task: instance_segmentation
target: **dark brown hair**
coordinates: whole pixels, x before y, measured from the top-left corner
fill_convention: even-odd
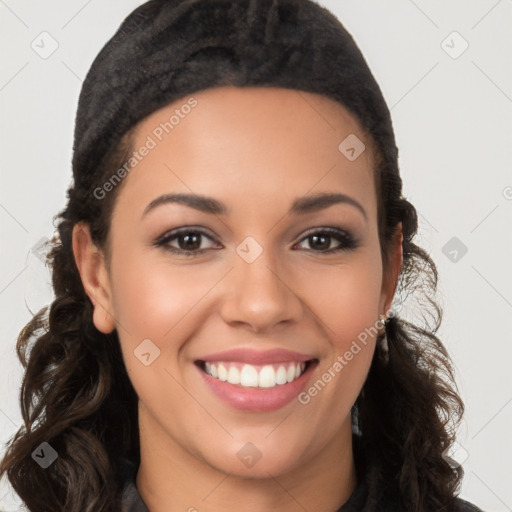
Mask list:
[[[435,300],[438,272],[428,254],[413,242],[418,226],[416,210],[403,196],[391,118],[380,89],[350,34],[330,12],[309,0],[152,0],[134,10],[94,61],[82,89],[77,112],[73,164],[73,185],[69,187],[67,205],[60,213],[49,259],[56,299],[32,318],[19,335],[17,351],[25,370],[20,399],[24,423],[10,443],[0,468],[31,511],[100,512],[120,511],[120,494],[126,474],[139,466],[137,398],[125,368],[116,331],[105,336],[92,323],[92,305],[83,288],[72,252],[72,226],[81,221],[88,223],[95,243],[105,249],[113,206],[122,184],[100,201],[93,192],[131,157],[130,132],[143,118],[164,105],[202,89],[226,85],[288,88],[321,94],[341,103],[356,117],[370,138],[377,192],[379,237],[385,269],[393,236],[400,221],[403,227],[403,261],[396,297],[416,297],[426,320],[423,325],[392,315],[385,328],[388,350],[380,336],[369,374],[353,410],[368,465],[370,487],[366,510],[377,511],[379,502],[389,495],[397,502],[397,510],[412,512],[452,511],[462,471],[446,462],[444,455],[453,441],[453,431],[464,409],[456,392],[448,354],[436,334],[442,314]],[[30,457],[40,442],[47,442],[58,452],[58,459],[44,471]]]

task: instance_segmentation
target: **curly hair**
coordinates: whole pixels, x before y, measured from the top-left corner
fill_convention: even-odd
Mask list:
[[[0,468],[30,511],[101,512],[118,511],[126,469],[139,467],[138,398],[124,365],[117,331],[105,335],[96,329],[92,320],[93,305],[84,290],[72,251],[72,230],[79,221],[89,224],[93,241],[105,251],[113,208],[123,182],[100,201],[92,193],[131,157],[133,128],[146,116],[165,105],[195,91],[218,86],[273,86],[318,93],[342,103],[359,121],[368,134],[374,161],[374,176],[377,193],[379,239],[383,264],[387,268],[392,240],[399,222],[403,231],[403,262],[395,297],[413,294],[419,297],[420,310],[431,319],[422,325],[393,314],[385,326],[385,337],[379,336],[369,373],[353,410],[365,456],[372,460],[367,511],[377,511],[379,502],[387,496],[398,497],[397,510],[412,512],[453,511],[463,470],[448,463],[445,454],[454,440],[454,432],[464,409],[456,390],[450,358],[436,334],[443,314],[435,299],[438,276],[434,261],[414,241],[419,226],[415,207],[403,197],[398,158],[390,114],[382,93],[352,37],[331,13],[310,0],[150,0],[131,13],[96,58],[83,85],[77,110],[73,163],[74,184],[68,188],[66,207],[55,217],[59,221],[49,256],[55,300],[36,314],[18,335],[17,354],[25,370],[20,395],[23,424],[10,442]],[[49,442],[59,456],[44,472],[30,457],[41,442]]]

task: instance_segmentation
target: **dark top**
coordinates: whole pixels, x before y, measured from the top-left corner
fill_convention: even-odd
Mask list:
[[[133,481],[127,483],[124,489],[122,505],[123,504],[122,512],[150,512],[142,500]],[[338,509],[338,512],[364,512],[365,508],[366,494],[366,488],[360,483],[347,502]],[[458,499],[459,508],[457,512],[482,512],[480,509],[464,500]],[[378,512],[391,512],[394,510],[386,504],[382,504],[382,508]]]
[[[369,492],[368,471],[365,471],[366,467],[363,460],[357,435],[354,435],[354,456],[356,468],[358,475],[358,484],[346,503],[341,506],[337,512],[363,512],[367,509]],[[122,512],[150,512],[139,494],[135,484],[135,480],[136,470],[131,472],[127,471],[126,483],[123,491],[122,504],[123,505]],[[456,512],[483,512],[479,508],[459,498],[457,502],[458,507]],[[398,509],[391,498],[384,502],[380,499],[378,512],[394,512]]]

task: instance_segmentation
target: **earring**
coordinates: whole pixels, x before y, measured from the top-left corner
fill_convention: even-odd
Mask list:
[[[380,322],[381,326],[385,327],[385,326],[389,320],[389,317],[387,317],[383,315],[382,314],[380,319],[379,320],[379,324]]]
[[[380,342],[381,352],[381,356],[386,364],[389,360],[389,348],[386,329],[385,328],[379,340]],[[390,321],[390,316],[380,315],[379,323],[380,323],[382,327],[385,327],[388,322]]]

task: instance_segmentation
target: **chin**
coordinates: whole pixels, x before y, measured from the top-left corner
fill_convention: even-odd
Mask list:
[[[260,459],[252,463],[244,463],[238,460],[228,464],[224,461],[217,461],[220,463],[214,467],[218,470],[229,475],[231,477],[249,480],[256,480],[282,476],[293,470],[298,464],[297,458],[293,456],[287,457],[273,455],[268,457],[262,455]]]
[[[215,453],[203,453],[204,460],[212,467],[221,472],[237,478],[248,479],[264,479],[286,474],[293,470],[301,463],[300,458],[304,458],[304,452],[297,449],[299,443],[291,437],[287,438],[290,442],[289,446],[284,445],[278,437],[272,442],[262,436],[261,441],[254,440],[245,442],[233,441],[227,446],[222,447],[218,446]]]

